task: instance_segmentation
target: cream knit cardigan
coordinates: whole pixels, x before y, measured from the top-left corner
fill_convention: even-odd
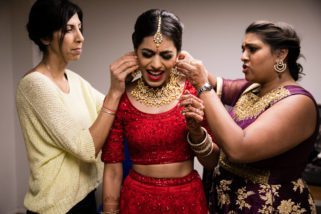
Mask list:
[[[93,140],[89,128],[97,116],[102,104],[104,96],[96,90],[86,81],[78,75],[70,70],[65,70],[67,75],[70,88],[70,92],[67,94],[63,92],[46,76],[38,72],[32,72],[21,79],[18,85],[16,93],[16,105],[26,147],[30,170],[29,184],[29,188],[25,196],[24,204],[27,209],[39,213],[47,214],[54,213],[54,214],[65,213],[86,196],[90,192],[98,186],[101,181],[102,175],[102,164],[99,157],[95,159],[95,150]]]

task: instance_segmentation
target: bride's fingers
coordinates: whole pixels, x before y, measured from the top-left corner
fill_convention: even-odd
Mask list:
[[[204,109],[203,101],[199,98],[190,94],[185,94],[187,95],[182,95],[180,99],[180,105],[183,106],[193,106],[194,108],[198,108],[202,110]]]

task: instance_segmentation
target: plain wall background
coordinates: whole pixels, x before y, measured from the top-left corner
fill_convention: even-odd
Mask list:
[[[138,15],[148,9],[155,8],[161,8],[170,10],[179,16],[185,25],[183,39],[183,49],[191,52],[194,57],[202,60],[211,73],[228,78],[242,78],[240,55],[241,55],[241,43],[245,29],[253,20],[264,19],[275,21],[284,21],[293,25],[302,39],[302,52],[307,59],[300,60],[306,74],[299,83],[311,92],[319,103],[321,103],[321,92],[320,88],[321,75],[319,71],[321,64],[320,54],[321,46],[321,2],[317,0],[245,0],[241,1],[225,0],[200,1],[184,0],[135,0],[120,0],[116,1],[106,0],[74,0],[82,7],[84,14],[84,32],[85,40],[84,51],[80,61],[71,63],[69,68],[77,72],[104,93],[109,89],[109,72],[108,67],[110,63],[126,52],[132,50],[131,37],[134,23]],[[21,132],[16,113],[14,100],[16,84],[22,75],[39,61],[39,55],[37,50],[28,39],[25,27],[30,7],[34,0],[0,0],[0,63],[1,67],[0,90],[1,97],[0,128],[1,139],[0,156],[0,188],[2,192],[0,196],[0,213],[11,214],[23,210],[23,198],[28,186],[28,164]],[[196,167],[201,171],[200,166]]]

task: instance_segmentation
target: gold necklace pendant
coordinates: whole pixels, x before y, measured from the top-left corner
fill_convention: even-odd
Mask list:
[[[173,101],[179,97],[181,95],[182,91],[181,87],[179,83],[180,76],[171,72],[169,81],[167,84],[160,88],[155,89],[148,86],[144,83],[142,77],[137,81],[137,84],[135,88],[131,91],[131,95],[139,102],[148,106],[154,106],[159,107],[163,105],[167,104]]]

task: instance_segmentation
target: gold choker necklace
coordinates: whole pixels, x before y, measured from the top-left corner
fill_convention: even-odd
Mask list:
[[[154,106],[159,107],[162,105],[168,104],[169,103],[176,99],[180,96],[182,92],[181,87],[179,83],[180,76],[176,74],[171,73],[169,82],[164,86],[160,88],[155,89],[148,86],[144,83],[142,77],[137,81],[137,84],[135,88],[131,91],[131,95],[139,102],[148,106]]]

